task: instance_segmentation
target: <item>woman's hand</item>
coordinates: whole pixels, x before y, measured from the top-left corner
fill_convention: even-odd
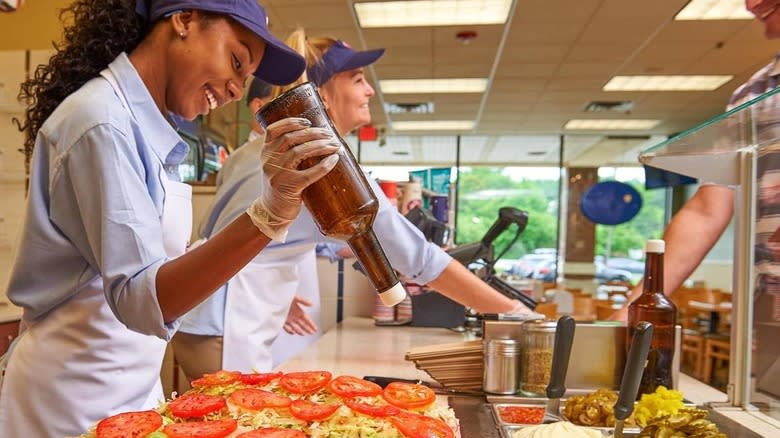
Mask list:
[[[296,295],[293,299],[287,318],[283,327],[286,332],[290,334],[301,335],[314,334],[317,330],[317,325],[308,315],[303,308],[304,306],[309,307],[313,306],[311,302],[301,297]]]
[[[267,130],[262,155],[264,177],[260,195],[247,210],[252,222],[266,235],[275,240],[284,241],[288,227],[297,216],[301,207],[301,194],[304,189],[325,175],[336,165],[338,158],[337,152],[341,146],[340,141],[328,130],[320,128],[312,128],[308,120],[300,118],[287,118],[271,124]],[[302,161],[313,157],[325,157],[317,164],[306,169],[297,169]]]

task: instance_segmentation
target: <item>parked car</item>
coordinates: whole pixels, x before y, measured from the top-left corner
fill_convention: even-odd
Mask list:
[[[596,269],[595,275],[599,283],[614,282],[630,282],[632,278],[632,273],[629,271],[621,269],[616,269],[605,265],[601,262],[594,262]]]
[[[632,273],[626,270],[616,269],[605,266],[603,262],[595,261],[595,276],[598,282],[602,284],[609,282],[630,282],[632,277]],[[532,278],[547,282],[551,282],[555,281],[557,274],[557,264],[555,260],[550,260],[538,264],[533,273]]]
[[[527,278],[531,278],[532,277],[537,266],[545,262],[553,261],[554,262],[556,258],[555,254],[542,253],[542,254],[531,253],[523,256],[519,259],[517,263],[512,269],[510,273],[516,275]]]
[[[545,282],[553,282],[556,280],[557,272],[557,263],[555,259],[547,260],[540,263],[536,266],[531,276],[533,278]]]
[[[628,271],[635,274],[644,274],[644,263],[645,262],[629,258],[609,258],[606,263],[607,267],[621,270]]]

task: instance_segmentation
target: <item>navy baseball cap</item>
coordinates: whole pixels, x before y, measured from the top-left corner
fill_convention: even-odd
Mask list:
[[[255,76],[275,85],[285,85],[293,82],[300,77],[305,69],[305,61],[303,57],[274,36],[268,29],[268,19],[264,9],[256,0],[136,0],[136,12],[140,15],[145,17],[152,23],[163,17],[167,16],[178,11],[197,10],[223,14],[229,16],[265,41],[266,45],[265,52],[258,68],[254,73]]]
[[[323,55],[320,61],[308,68],[307,73],[309,80],[318,86],[324,85],[331,77],[337,73],[351,70],[369,65],[378,60],[384,53],[385,49],[379,49],[364,51],[356,51],[343,41],[337,40]]]

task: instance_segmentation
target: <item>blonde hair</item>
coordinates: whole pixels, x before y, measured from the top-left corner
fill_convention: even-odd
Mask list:
[[[325,52],[331,48],[338,40],[330,37],[307,37],[304,29],[299,27],[289,35],[285,41],[286,44],[306,59],[306,66],[307,70],[319,62],[320,62]],[[302,75],[294,82],[290,84],[282,86],[274,86],[272,94],[274,98],[288,90],[293,88],[308,81],[307,71],[304,71]]]

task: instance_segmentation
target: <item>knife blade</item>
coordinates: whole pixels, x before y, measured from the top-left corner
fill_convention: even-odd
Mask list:
[[[485,393],[480,390],[459,390],[447,388],[436,382],[432,382],[421,380],[408,379],[384,376],[364,376],[363,379],[377,384],[384,389],[389,383],[396,382],[400,382],[414,384],[420,384],[431,389],[434,393],[442,395],[465,396],[473,396],[484,397]]]

